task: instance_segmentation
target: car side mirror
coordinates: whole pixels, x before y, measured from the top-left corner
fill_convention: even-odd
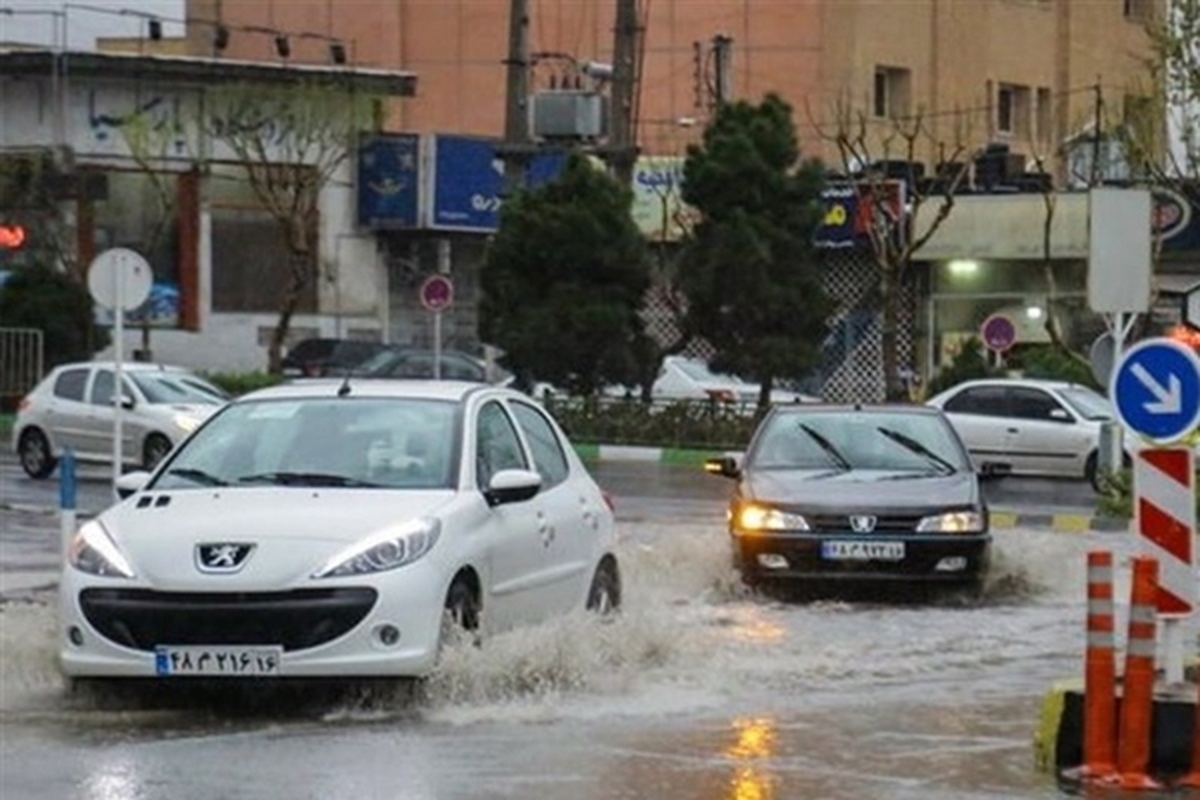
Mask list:
[[[735,478],[739,477],[741,473],[738,458],[731,455],[725,455],[720,457],[706,459],[704,466],[705,471],[711,474],[729,478]]]
[[[122,409],[130,410],[134,408],[136,404],[134,399],[131,395],[123,394],[116,399],[114,399],[114,405],[119,404]]]
[[[1008,463],[996,462],[987,461],[981,464],[978,470],[978,475],[981,480],[994,480],[1008,476],[1012,473],[1012,465]]]
[[[540,489],[542,480],[540,474],[529,470],[521,469],[507,469],[498,471],[491,479],[487,488],[484,492],[484,496],[489,505],[493,507],[505,504],[525,501],[535,496]]]
[[[1074,421],[1070,414],[1066,410],[1059,408],[1055,408],[1050,411],[1049,414],[1050,419],[1062,422],[1072,422]]]
[[[135,494],[145,486],[152,474],[146,471],[133,471],[119,476],[115,482],[115,490],[119,499],[123,500]]]

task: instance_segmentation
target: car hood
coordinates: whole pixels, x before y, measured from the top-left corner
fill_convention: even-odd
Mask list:
[[[255,487],[221,490],[148,491],[137,494],[105,512],[99,519],[130,562],[138,578],[158,587],[176,590],[212,590],[215,580],[237,585],[238,590],[275,589],[303,580],[350,545],[370,535],[437,511],[455,496],[452,491],[370,490]],[[203,574],[196,567],[196,545],[203,543],[243,543],[255,545],[243,568],[232,574]],[[151,498],[149,505],[138,507],[144,498]]]
[[[746,499],[775,503],[813,512],[845,513],[848,509],[918,513],[927,510],[975,506],[981,504],[977,477],[971,472],[960,472],[949,475],[875,470],[854,470],[843,472],[831,470],[768,470],[748,473],[741,484]]]

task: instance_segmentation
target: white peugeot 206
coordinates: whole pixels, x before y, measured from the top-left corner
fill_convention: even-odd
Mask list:
[[[586,608],[604,613],[619,607],[621,593],[612,508],[554,420],[524,393],[476,383],[344,379],[272,387],[238,398],[210,418],[153,471],[122,475],[118,488],[125,499],[80,527],[69,547],[61,583],[61,667],[68,678],[285,677],[421,677],[433,670],[444,637],[470,630],[475,637]]]

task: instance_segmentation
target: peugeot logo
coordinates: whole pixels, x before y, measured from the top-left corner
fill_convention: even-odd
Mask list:
[[[849,521],[852,531],[859,533],[869,533],[874,530],[877,522],[877,517],[868,515],[849,516]]]
[[[237,572],[244,564],[254,548],[254,544],[236,543],[203,543],[196,546],[196,556],[197,566],[200,571],[210,573],[230,573]]]

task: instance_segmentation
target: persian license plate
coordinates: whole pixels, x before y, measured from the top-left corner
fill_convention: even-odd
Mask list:
[[[249,647],[227,646],[161,646],[155,650],[155,666],[157,674],[163,676],[211,676],[215,677],[268,676],[278,675],[282,651],[282,646],[257,646]]]
[[[829,540],[822,542],[821,554],[823,558],[833,560],[868,561],[899,561],[905,558],[905,543],[901,541],[843,540]]]

